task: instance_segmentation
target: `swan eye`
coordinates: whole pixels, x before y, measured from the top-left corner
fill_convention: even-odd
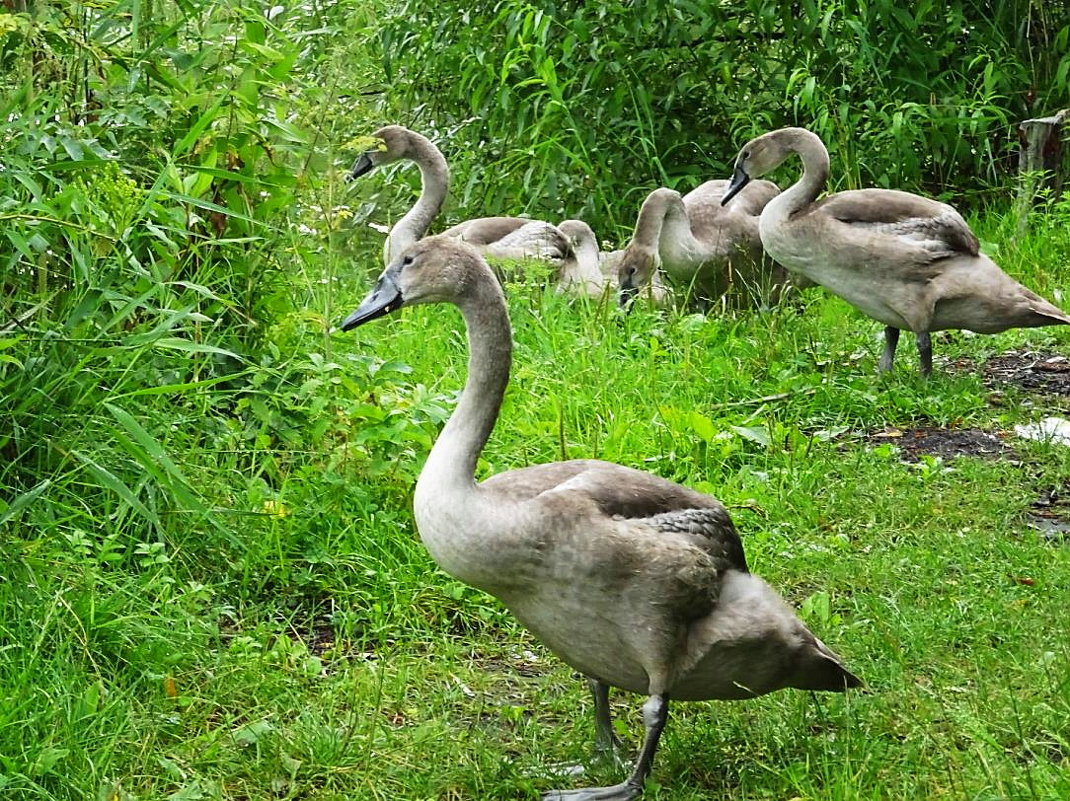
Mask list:
[[[750,158],[750,152],[745,150],[742,154],[742,159],[746,160]]]
[[[414,256],[410,254],[405,256],[402,261],[402,267],[406,267],[412,265],[415,260]]]

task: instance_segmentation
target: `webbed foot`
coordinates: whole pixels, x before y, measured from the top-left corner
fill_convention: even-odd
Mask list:
[[[612,786],[552,791],[544,795],[541,801],[633,801],[642,795],[644,782],[651,770],[654,754],[667,718],[668,698],[663,693],[649,696],[643,708],[646,735],[641,753],[629,778],[622,783]],[[595,694],[596,714],[601,734],[598,745],[604,750],[614,751],[618,741],[612,733],[608,715],[608,688],[595,681],[591,686]]]
[[[574,790],[552,791],[542,796],[542,801],[633,801],[642,795],[642,787],[629,782],[625,782],[620,784],[608,787],[583,788]]]

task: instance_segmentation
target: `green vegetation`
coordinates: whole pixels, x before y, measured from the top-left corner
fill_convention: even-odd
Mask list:
[[[976,230],[1008,271],[1050,298],[1067,283],[1070,207],[1055,203],[1016,244],[1006,179],[982,166],[1001,157],[955,144],[1009,136],[1024,86],[1065,86],[1068,21],[1036,3],[996,3],[982,20],[955,2],[912,12],[937,47],[901,47],[915,22],[883,3],[849,14],[845,4],[734,3],[736,23],[687,8],[659,18],[652,3],[593,11],[504,3],[483,50],[432,16],[447,7],[406,0],[264,8],[234,4],[11,2],[0,4],[0,512],[0,799],[132,801],[223,799],[517,799],[561,784],[549,766],[586,757],[592,733],[584,688],[488,598],[437,572],[411,528],[411,483],[464,378],[460,321],[449,309],[419,308],[342,337],[329,329],[365,292],[378,268],[381,239],[365,222],[390,220],[411,198],[398,184],[417,179],[410,168],[344,187],[345,142],[387,120],[427,127],[457,167],[452,218],[539,209],[627,226],[642,195],[660,181],[687,185],[720,172],[746,135],[788,120],[825,127],[842,181],[935,182],[940,193],[1002,181],[993,207],[976,211]],[[1026,515],[1040,492],[1066,487],[1070,455],[1061,447],[1008,439],[1018,458],[899,461],[895,438],[868,439],[887,426],[935,425],[1000,431],[1067,409],[1065,399],[986,389],[971,366],[1011,346],[1065,351],[1069,331],[1039,330],[983,338],[953,333],[936,352],[968,367],[921,380],[908,348],[895,375],[877,376],[878,326],[820,292],[770,312],[702,317],[638,311],[623,321],[612,305],[569,301],[530,284],[508,287],[517,340],[513,387],[482,464],[486,474],[542,460],[592,455],[640,467],[717,494],[734,511],[754,569],[781,590],[872,688],[845,698],[785,693],[747,703],[677,705],[655,769],[651,799],[1070,798],[1070,543],[1032,530]],[[561,50],[597,12],[601,40],[643,61],[619,76],[582,69]],[[747,19],[784,50],[764,85],[752,76],[770,51],[743,46]],[[928,105],[895,77],[923,74],[962,102]],[[954,26],[975,29],[988,62],[954,62]],[[714,47],[651,47],[690,26],[686,38],[740,49],[730,61]],[[622,730],[633,746],[639,735],[634,699],[615,695]],[[865,50],[843,43],[858,31],[908,33]],[[847,91],[837,66],[857,67],[871,109]],[[891,95],[921,103],[890,134]],[[791,22],[840,43],[799,59],[806,30]],[[567,99],[586,122],[559,136]],[[536,81],[548,58],[572,83]],[[490,3],[468,8],[471,26],[485,25]],[[783,103],[814,77],[789,114]],[[692,103],[704,86],[717,103]],[[449,43],[431,60],[429,42]]]
[[[986,3],[877,0],[864,3],[821,0],[745,0],[730,3],[642,0],[620,3],[543,0],[466,3],[464,13],[435,0],[398,0],[384,20],[381,39],[388,79],[422,128],[433,125],[449,137],[451,159],[468,177],[455,188],[462,207],[522,208],[539,217],[581,216],[601,228],[632,226],[639,203],[653,185],[690,188],[705,178],[728,175],[737,148],[755,135],[786,125],[804,125],[822,136],[834,159],[834,190],[870,185],[953,193],[960,202],[971,193],[1001,185],[1017,167],[1015,125],[1024,118],[1049,115],[1064,105],[1070,65],[1070,17],[1064,5],[1017,0]]]

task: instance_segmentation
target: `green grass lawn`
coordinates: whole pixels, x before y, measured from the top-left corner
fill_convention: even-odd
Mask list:
[[[0,798],[195,801],[199,799],[533,799],[550,788],[619,780],[619,773],[594,765],[587,780],[554,777],[553,765],[585,760],[594,735],[585,685],[488,599],[439,572],[420,546],[409,512],[409,493],[423,457],[464,380],[462,321],[453,309],[421,306],[348,335],[328,335],[323,315],[301,312],[269,333],[272,369],[247,386],[171,399],[185,423],[153,433],[211,509],[166,523],[160,538],[129,542],[130,503],[120,496],[96,529],[72,527],[73,513],[57,507],[0,544]],[[749,702],[675,704],[647,791],[651,799],[1070,799],[1070,537],[1047,539],[1028,524],[1031,502],[1070,480],[1070,449],[1007,437],[1015,457],[902,460],[894,438],[870,439],[886,427],[935,426],[1009,432],[1015,424],[1070,412],[1068,399],[984,387],[976,369],[948,370],[945,359],[972,365],[1011,348],[1070,353],[1070,331],[1054,329],[934,337],[935,375],[924,381],[907,337],[893,375],[877,375],[880,326],[818,290],[773,311],[703,316],[642,311],[622,320],[613,305],[571,301],[529,286],[508,287],[516,343],[513,378],[500,421],[481,462],[483,475],[545,460],[594,456],[638,467],[718,495],[737,520],[752,568],[801,610],[808,623],[868,684],[868,692],[837,696],[786,691]],[[1049,298],[1068,279],[1066,235],[1043,231],[1000,256],[1004,267]],[[620,733],[633,750],[641,737],[639,698],[614,694]],[[371,285],[369,268],[329,301],[340,317]],[[150,483],[136,497],[154,504]]]

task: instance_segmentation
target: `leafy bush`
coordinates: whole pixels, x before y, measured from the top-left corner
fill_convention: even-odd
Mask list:
[[[439,134],[461,179],[455,186],[456,201],[468,216],[524,210],[552,218],[575,216],[616,227],[631,226],[640,199],[656,185],[689,188],[707,178],[728,177],[731,160],[745,139],[775,127],[797,124],[813,128],[827,142],[835,160],[834,180],[846,186],[879,185],[958,193],[981,189],[998,180],[1015,145],[1010,126],[1028,115],[1050,112],[1063,102],[1069,63],[1070,18],[1060,6],[1016,0],[980,7],[965,2],[903,4],[888,0],[870,3],[764,0],[716,4],[689,2],[576,3],[559,0],[473,2],[461,10],[426,0],[397,0],[382,25],[383,65],[396,102],[411,110],[412,125]]]
[[[391,418],[368,399],[371,392],[407,393],[402,366],[330,357],[329,307],[309,301],[310,288],[322,285],[299,271],[312,260],[326,273],[325,253],[345,214],[332,203],[330,136],[317,112],[335,99],[318,81],[348,10],[338,4],[289,9],[219,5],[36,2],[0,16],[0,387],[5,400],[0,440],[0,606],[4,611],[0,632],[0,792],[28,798],[127,798],[108,783],[138,749],[113,746],[128,737],[134,699],[173,699],[174,676],[212,657],[211,644],[269,593],[323,596],[349,577],[359,594],[363,570],[346,563],[328,577],[308,567],[330,549],[317,493],[376,474],[391,436],[410,449],[427,441],[426,421]],[[405,474],[373,496],[358,494],[346,511],[366,516],[410,480]],[[341,426],[362,423],[383,438],[341,453]],[[319,476],[318,490],[297,493],[293,477]]]

